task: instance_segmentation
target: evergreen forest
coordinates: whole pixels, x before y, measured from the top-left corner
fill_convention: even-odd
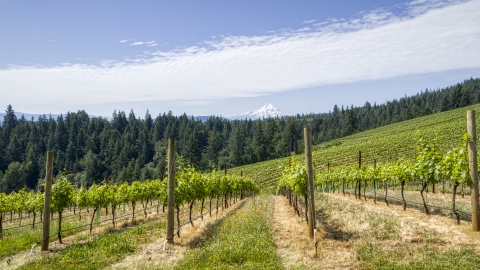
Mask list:
[[[79,186],[88,186],[103,181],[107,173],[112,181],[120,183],[141,180],[163,178],[166,174],[166,158],[168,138],[176,138],[176,151],[185,162],[200,171],[208,171],[214,168],[233,167],[286,156],[292,152],[301,153],[303,146],[303,126],[311,124],[313,143],[317,144],[363,131],[414,118],[475,104],[480,102],[480,78],[472,78],[456,85],[441,89],[423,91],[413,96],[393,100],[380,105],[367,102],[361,107],[335,105],[331,112],[316,114],[305,114],[282,118],[230,120],[217,116],[212,116],[203,122],[187,115],[176,116],[169,112],[152,117],[148,111],[141,118],[132,112],[114,111],[111,121],[100,117],[90,117],[86,111],[70,112],[55,118],[44,115],[36,119],[17,118],[13,107],[9,105],[0,127],[0,189],[4,192],[15,191],[24,187],[35,189],[40,187],[45,176],[45,157],[47,151],[54,151],[54,175],[58,175],[64,170],[69,180]]]

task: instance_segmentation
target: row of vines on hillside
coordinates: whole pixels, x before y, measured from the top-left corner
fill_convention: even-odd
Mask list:
[[[167,181],[155,180],[135,181],[130,184],[126,183],[109,185],[104,182],[100,184],[93,184],[89,189],[82,187],[78,190],[68,181],[65,174],[61,174],[52,187],[52,198],[51,207],[52,213],[58,213],[58,238],[61,243],[61,230],[62,214],[68,207],[73,207],[75,215],[77,208],[80,219],[82,214],[82,209],[93,209],[90,224],[90,234],[95,215],[100,209],[111,210],[113,227],[115,224],[115,216],[117,207],[122,204],[130,204],[132,208],[132,222],[135,218],[135,209],[140,202],[146,218],[148,203],[154,200],[158,200],[157,213],[159,204],[166,205],[167,199]],[[203,174],[190,167],[181,168],[176,174],[175,203],[178,211],[181,205],[189,203],[190,207],[190,219],[193,205],[195,201],[202,201],[202,213],[205,199],[210,199],[210,210],[212,199],[217,198],[217,205],[219,196],[225,196],[225,207],[228,207],[227,198],[239,195],[242,199],[247,193],[258,192],[259,188],[251,179],[234,175],[224,176],[215,171]],[[23,213],[33,214],[32,227],[35,227],[35,215],[43,211],[44,194],[32,191],[27,192],[23,189],[9,194],[0,193],[0,237],[2,233],[2,227],[3,217],[8,213],[18,213],[20,218]]]
[[[459,224],[460,217],[455,205],[456,192],[459,185],[470,185],[467,151],[466,146],[469,139],[467,134],[462,136],[460,145],[442,154],[438,149],[438,138],[428,141],[418,133],[417,156],[414,162],[400,159],[395,162],[382,164],[378,166],[342,166],[320,172],[315,177],[315,186],[323,190],[341,190],[345,196],[345,187],[355,187],[355,194],[356,198],[361,198],[361,191],[356,191],[363,185],[365,198],[365,188],[369,185],[373,185],[375,203],[377,198],[376,191],[379,184],[383,184],[384,191],[384,200],[388,206],[387,193],[389,184],[400,185],[404,211],[407,205],[404,195],[404,188],[406,184],[421,181],[422,186],[420,192],[425,212],[430,214],[424,196],[424,192],[428,185],[434,185],[443,180],[453,181],[452,204],[452,210]],[[292,159],[292,163],[284,168],[282,176],[277,185],[277,191],[283,191],[290,198],[293,193],[295,202],[292,203],[297,211],[296,203],[297,197],[306,197],[307,184],[305,166]]]

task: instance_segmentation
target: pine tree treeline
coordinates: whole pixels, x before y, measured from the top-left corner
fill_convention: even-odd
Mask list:
[[[238,166],[285,156],[292,152],[302,152],[303,127],[307,124],[312,125],[312,137],[315,144],[385,125],[473,104],[480,102],[480,79],[476,78],[444,89],[426,91],[410,97],[406,97],[379,105],[372,105],[367,101],[363,107],[339,107],[335,105],[332,112],[319,114],[304,114],[286,118],[255,120],[237,120],[233,121],[214,116],[203,122],[186,115],[175,116],[171,113],[158,115],[155,119],[147,112],[143,118],[138,118],[132,111],[127,115],[124,111],[114,112],[111,121],[102,118],[90,117],[84,110],[54,118],[43,116],[35,121],[16,117],[13,108],[9,105],[0,128],[0,179],[2,191],[16,190],[25,186],[31,189],[37,188],[39,179],[44,178],[44,171],[46,151],[54,151],[54,176],[66,169],[69,180],[78,185],[91,185],[104,179],[107,172],[114,181],[119,182],[160,178],[165,176],[167,144],[167,139],[172,137],[177,139],[177,152],[182,155],[185,161],[201,171],[222,167],[225,162],[229,167]]]

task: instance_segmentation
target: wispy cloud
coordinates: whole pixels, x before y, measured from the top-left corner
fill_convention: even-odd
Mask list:
[[[127,61],[106,61],[97,65],[69,64],[50,67],[18,66],[0,72],[1,89],[0,100],[8,100],[12,103],[37,103],[98,104],[106,102],[124,102],[162,100],[180,102],[198,100],[204,102],[211,100],[240,97],[251,97],[292,90],[326,85],[392,78],[402,76],[432,73],[458,69],[477,68],[480,64],[480,1],[455,1],[415,0],[394,10],[372,10],[349,19],[339,18],[324,22],[314,22],[301,29],[280,31],[261,36],[228,36],[204,42],[200,45],[171,51],[160,51]],[[148,46],[158,43],[141,43]]]
[[[310,24],[315,22],[317,20],[305,20],[304,19],[303,24]]]
[[[145,42],[141,41],[138,41],[128,44],[129,45],[135,46],[140,45],[145,45],[150,47],[157,46],[159,45],[155,42],[157,41],[151,41]],[[126,42],[130,40],[121,40],[123,41],[119,41],[122,42]]]
[[[124,43],[129,41],[129,39],[126,39],[119,41],[119,43]]]

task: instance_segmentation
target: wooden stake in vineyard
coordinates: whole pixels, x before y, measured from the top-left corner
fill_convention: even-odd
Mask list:
[[[477,141],[476,136],[476,128],[475,111],[470,109],[467,113],[467,127],[468,133],[470,137],[468,144],[468,148],[469,168],[471,183],[471,200],[472,222],[472,231],[480,231],[480,216],[479,195],[478,178],[477,155],[477,149],[476,145]]]
[[[50,213],[51,195],[51,191],[53,179],[53,152],[48,150],[47,155],[46,168],[45,189],[44,200],[43,223],[42,242],[41,247],[41,251],[48,251],[49,242],[50,222]]]
[[[376,205],[376,188],[377,190],[376,184],[376,180],[374,177],[373,184],[374,198],[374,202]],[[377,163],[376,159],[374,159],[374,160],[374,168],[376,171]]]
[[[361,169],[362,163],[362,155],[361,151],[359,151],[358,158],[358,163],[359,169]],[[360,179],[356,180],[358,181],[358,199],[361,199],[361,181]]]
[[[168,187],[167,194],[168,198],[167,215],[167,238],[169,244],[174,242],[174,223],[175,193],[175,138],[170,138],[168,142]]]
[[[225,209],[228,208],[228,195],[226,192],[224,195],[224,205]],[[224,175],[227,176],[227,165],[228,164],[224,163]]]
[[[312,158],[311,135],[311,127],[307,125],[304,129],[305,154],[306,156],[307,183],[308,201],[308,220],[309,234],[310,238],[314,238],[314,230],[316,226],[315,223],[315,215],[314,192],[314,179],[313,162]]]

